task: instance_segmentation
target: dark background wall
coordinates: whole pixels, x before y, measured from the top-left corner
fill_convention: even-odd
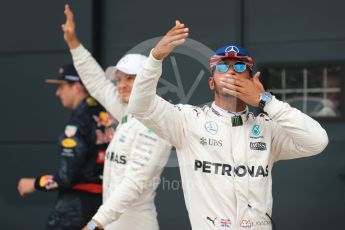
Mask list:
[[[345,61],[345,31],[343,27],[345,2],[340,0],[321,1],[293,0],[289,1],[277,0],[224,0],[203,2],[194,0],[158,1],[142,1],[81,0],[68,1],[75,13],[79,36],[86,47],[93,52],[104,68],[115,63],[122,55],[136,45],[155,37],[163,35],[173,24],[175,19],[181,19],[191,30],[190,36],[212,50],[228,43],[242,44],[250,50],[257,63],[322,62]],[[33,1],[13,0],[2,2],[0,10],[0,66],[1,70],[0,85],[0,120],[1,124],[0,141],[1,162],[0,167],[1,185],[0,196],[0,229],[42,229],[47,215],[54,202],[55,193],[37,193],[22,199],[17,193],[16,186],[18,179],[23,176],[31,177],[54,170],[57,166],[58,156],[56,148],[56,139],[64,124],[69,112],[62,108],[58,99],[54,96],[56,88],[43,84],[46,77],[56,76],[58,67],[71,61],[68,50],[63,40],[60,25],[64,22],[63,7],[66,1],[49,1],[37,0]],[[343,225],[342,215],[345,211],[345,186],[339,175],[345,171],[345,158],[342,150],[345,137],[344,121],[322,123],[330,137],[329,145],[323,154],[310,158],[279,162],[275,166],[273,172],[274,218],[279,230],[304,229],[340,229]],[[162,176],[163,182],[159,188],[156,201],[161,229],[190,229],[188,218],[184,204],[176,158],[174,152],[169,164]],[[181,76],[188,88],[192,83],[187,76],[196,76],[201,68],[198,60],[178,54],[174,54]],[[203,69],[204,75],[189,103],[200,104],[212,95],[207,90],[207,69]],[[176,75],[172,59],[166,59],[164,77],[174,82]],[[174,93],[162,95],[178,102],[180,98]]]

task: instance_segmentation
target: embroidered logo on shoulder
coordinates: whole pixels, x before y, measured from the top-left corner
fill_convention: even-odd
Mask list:
[[[89,96],[86,100],[87,104],[90,106],[96,106],[98,104],[96,100],[94,98],[90,97]]]
[[[175,104],[174,106],[178,111],[182,111],[181,104]]]
[[[99,164],[104,164],[105,158],[106,150],[102,149],[104,150],[99,150],[97,156],[96,163]]]
[[[259,116],[260,117],[264,118],[265,121],[270,121],[271,120],[269,116],[265,113],[260,113]]]
[[[113,118],[106,112],[102,111],[100,112],[98,117],[96,116],[94,116],[94,120],[98,123],[97,124],[98,127],[103,126],[106,128],[110,127],[112,124],[113,122],[114,124]]]
[[[260,128],[260,126],[258,125],[254,125],[251,132],[254,137],[259,137],[261,133]]]
[[[147,128],[146,133],[149,135],[153,135],[153,130],[149,128]]]
[[[77,142],[74,140],[70,138],[67,138],[63,139],[61,143],[63,147],[68,148],[73,148],[77,146]]]
[[[211,108],[207,105],[205,105],[201,108],[202,111],[206,111]]]
[[[128,119],[128,115],[124,115],[126,116],[122,117],[121,122],[121,124],[123,124],[127,123]]]
[[[205,123],[205,127],[206,131],[214,135],[217,134],[218,130],[218,126],[216,122],[212,121],[209,121]]]
[[[67,137],[73,137],[76,133],[78,128],[75,126],[71,125],[67,125],[64,132]]]
[[[194,108],[193,111],[196,115],[198,117],[200,114],[201,113],[198,108]]]

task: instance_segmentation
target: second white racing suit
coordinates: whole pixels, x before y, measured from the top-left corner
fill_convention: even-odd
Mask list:
[[[328,138],[324,129],[313,119],[285,103],[273,98],[271,102],[266,105],[265,111],[269,115],[261,114],[256,117],[246,110],[241,113],[243,125],[233,127],[231,121],[232,114],[221,109],[213,103],[211,107],[206,106],[202,108],[186,105],[172,105],[156,95],[156,86],[162,71],[162,62],[155,59],[151,54],[144,64],[140,74],[136,78],[129,104],[129,111],[144,124],[176,147],[182,180],[185,201],[193,230],[236,229],[267,230],[271,229],[272,197],[272,178],[271,171],[274,163],[279,160],[310,156],[320,153],[328,145]]]
[[[105,75],[102,69],[84,47],[81,45],[77,48],[71,50],[74,64],[84,84],[90,93],[95,98],[104,106],[111,115],[119,121],[115,136],[107,148],[105,157],[103,185],[103,204],[93,218],[102,224],[106,229],[123,230],[155,230],[159,228],[158,225],[156,210],[154,205],[155,191],[160,181],[160,175],[169,157],[171,146],[165,141],[158,137],[152,130],[147,128],[131,115],[127,113],[127,104],[121,102],[117,92],[116,87]]]

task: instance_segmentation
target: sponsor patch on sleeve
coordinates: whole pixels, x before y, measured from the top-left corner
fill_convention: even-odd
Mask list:
[[[147,128],[146,133],[149,135],[153,135],[153,130],[149,128]]]
[[[39,183],[40,187],[45,187],[46,184],[50,181],[52,181],[52,176],[50,175],[44,175],[46,176],[42,176],[40,179]]]
[[[58,187],[57,183],[53,180],[53,176],[51,175],[44,175],[46,176],[42,176],[39,181],[39,186],[46,189],[47,190],[49,190],[54,189]]]
[[[95,119],[97,123],[98,128],[99,126],[103,126],[107,128],[111,125],[113,121],[112,122],[112,117],[106,112],[102,111],[98,114],[100,115],[96,118]]]
[[[67,138],[63,139],[61,143],[63,147],[68,148],[73,148],[77,146],[77,142],[74,140],[70,138]]]
[[[78,126],[68,125],[67,125],[65,129],[65,132],[64,132],[67,137],[73,137],[76,133],[78,128],[76,127]]]
[[[104,164],[106,151],[104,150],[99,150],[97,156],[96,163],[99,164]]]
[[[96,106],[97,105],[97,101],[93,98],[92,97],[88,97],[86,100],[87,104],[90,106]]]

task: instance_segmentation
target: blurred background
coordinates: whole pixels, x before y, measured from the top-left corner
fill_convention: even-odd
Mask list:
[[[274,200],[273,217],[279,230],[306,230],[343,229],[345,208],[345,186],[343,176],[345,172],[345,156],[343,150],[345,144],[344,101],[345,37],[345,0],[316,1],[302,0],[233,0],[201,1],[191,0],[157,1],[78,0],[72,1],[12,0],[2,2],[0,10],[0,88],[0,128],[0,174],[1,178],[0,201],[0,230],[43,229],[47,215],[53,205],[56,194],[39,192],[24,198],[19,196],[16,188],[19,177],[31,177],[55,171],[58,163],[57,139],[69,114],[67,110],[63,109],[55,95],[55,87],[44,83],[44,78],[57,76],[59,67],[72,61],[64,41],[60,26],[64,21],[64,4],[68,3],[74,11],[78,34],[85,47],[89,49],[104,68],[115,64],[120,57],[137,45],[155,38],[164,34],[174,23],[174,19],[181,19],[190,29],[190,38],[195,40],[190,47],[191,53],[178,52],[166,59],[163,77],[166,81],[160,82],[162,96],[175,103],[205,104],[212,96],[208,89],[207,79],[209,72],[202,56],[215,49],[230,43],[242,45],[250,51],[256,62],[256,68],[262,72],[262,79],[266,87],[278,97],[316,118],[328,132],[330,142],[326,150],[320,155],[309,158],[278,162],[273,168],[273,192]],[[191,229],[184,203],[176,157],[173,153],[169,163],[163,174],[156,201],[161,229]],[[180,78],[183,84],[183,92],[176,90]],[[198,57],[193,56],[193,51],[203,53]]]

